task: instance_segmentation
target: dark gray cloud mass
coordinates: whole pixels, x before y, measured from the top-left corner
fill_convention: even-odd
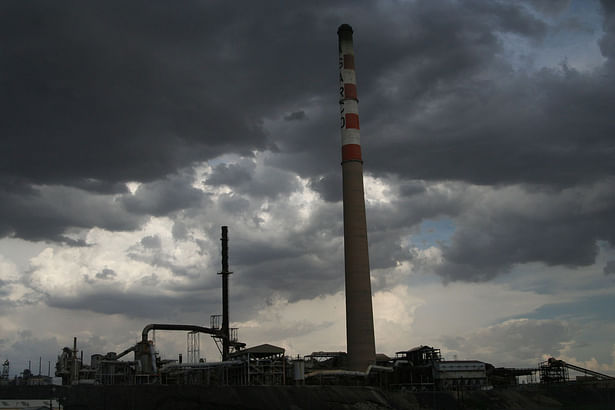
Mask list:
[[[152,295],[146,295],[133,292],[120,292],[103,290],[93,294],[68,297],[50,295],[45,302],[51,307],[80,310],[86,310],[108,314],[123,314],[129,317],[151,318],[156,317],[168,317],[177,316],[181,312],[209,311],[216,312],[219,308],[217,303],[212,303],[202,297],[207,296],[213,301],[217,302],[217,292],[203,292],[199,295],[184,294],[179,297],[175,296],[155,295],[156,303],[152,304]]]
[[[544,356],[559,356],[560,351],[565,347],[566,342],[570,342],[578,331],[576,327],[564,321],[558,320],[512,320],[482,329],[464,337],[460,336],[452,337],[443,337],[441,341],[449,350],[469,353],[477,359],[488,360],[487,351],[493,351],[494,357],[498,357],[498,363],[503,364],[523,363],[534,366],[537,357]]]
[[[137,228],[143,221],[142,216],[133,214],[118,206],[112,197],[107,195],[91,194],[79,189],[60,186],[47,186],[25,187],[13,190],[9,187],[0,185],[0,236],[13,236],[31,240],[54,240],[77,245],[82,244],[63,235],[67,227],[90,228],[96,226],[112,230],[131,230]]]
[[[189,174],[178,173],[180,174],[168,175],[166,178],[140,185],[133,195],[123,195],[121,201],[122,205],[129,211],[138,215],[146,214],[158,216],[162,216],[183,209],[197,206],[207,202],[207,197],[199,190],[192,186],[193,176]]]
[[[488,206],[467,211],[457,221],[456,230],[452,236],[450,244],[442,247],[445,261],[436,271],[448,280],[488,280],[500,273],[507,272],[517,263],[542,262],[548,265],[585,266],[594,264],[599,250],[598,241],[615,242],[615,236],[612,227],[615,222],[615,198],[614,183],[612,179],[589,187],[568,189],[549,195],[539,191],[531,193],[515,190],[501,192],[499,200],[483,199]],[[523,212],[519,208],[518,203],[525,204]]]
[[[340,200],[339,145],[337,118],[336,27],[344,21],[355,26],[362,133],[366,172],[395,184],[391,205],[370,210],[374,267],[386,268],[412,256],[401,251],[401,237],[426,218],[445,216],[456,218],[457,229],[443,252],[445,261],[438,272],[447,280],[485,280],[520,263],[539,261],[551,265],[587,265],[595,260],[597,239],[613,243],[614,209],[593,204],[613,204],[612,187],[615,125],[611,112],[615,102],[615,11],[611,1],[602,1],[604,35],[598,44],[606,63],[585,72],[565,63],[535,71],[517,67],[507,57],[507,35],[536,46],[545,40],[551,28],[545,16],[559,15],[568,2],[466,0],[454,2],[418,1],[404,3],[356,2],[287,2],[283,6],[260,2],[220,3],[187,1],[177,4],[138,1],[93,3],[70,1],[40,2],[5,1],[0,4],[0,33],[4,41],[0,66],[0,136],[0,235],[71,243],[65,235],[68,228],[102,227],[111,230],[133,230],[153,216],[173,215],[187,209],[213,206],[208,195],[193,187],[192,164],[232,153],[245,157],[236,163],[218,163],[203,182],[206,187],[228,186],[233,192],[220,195],[221,206],[234,216],[249,211],[256,226],[260,220],[254,202],[279,199],[301,191],[297,176],[303,177],[328,205]],[[330,261],[301,260],[324,250],[310,243],[339,237],[340,232],[322,227],[339,225],[338,215],[316,213],[300,232],[306,236],[288,244],[239,243],[244,265],[251,266],[249,273],[293,271],[287,280],[263,280],[275,288],[283,288],[291,278],[308,277],[309,269],[320,269],[316,279],[340,268]],[[481,208],[461,191],[449,194],[429,190],[429,185],[443,181],[494,187],[518,186],[521,191],[544,193],[540,207],[562,209],[569,203],[577,207],[536,218],[493,201],[479,219]],[[172,233],[178,239],[188,238],[187,226],[177,221]],[[567,189],[580,193],[587,201],[566,200]],[[127,191],[125,182],[141,182],[134,194]]]
[[[313,63],[315,55],[326,56],[326,48],[319,49],[323,34],[335,29],[321,24],[324,17],[297,3],[284,8],[245,3],[239,7],[190,1],[180,7],[162,2],[108,2],[97,5],[71,1],[51,3],[35,2],[25,6],[20,2],[3,2],[1,23],[5,57],[0,68],[3,75],[1,107],[6,114],[1,131],[7,142],[2,152],[3,173],[23,176],[38,182],[68,183],[90,178],[111,182],[132,180],[149,181],[161,177],[194,160],[201,160],[231,152],[249,154],[254,149],[263,149],[268,145],[262,129],[262,117],[293,100],[324,91],[326,58],[315,58],[325,64]]]
[[[149,249],[159,249],[161,246],[161,242],[160,237],[156,235],[151,235],[153,236],[147,236],[141,239],[141,244],[144,248]]]
[[[214,167],[212,174],[207,178],[206,183],[213,186],[221,185],[236,186],[252,180],[255,164],[250,161],[243,161],[242,163],[225,165],[227,164],[220,164]]]
[[[536,10],[546,14],[557,14],[561,12],[570,5],[570,0],[528,0],[527,3],[529,4]]]
[[[210,10],[194,2],[184,9],[162,3],[121,2],[98,5],[60,1],[53,4],[35,2],[25,6],[19,2],[2,3],[2,32],[5,53],[0,70],[3,75],[1,107],[6,112],[1,131],[6,143],[2,153],[3,172],[23,176],[38,182],[64,183],[85,178],[95,178],[103,181],[152,180],[175,170],[179,164],[229,151],[242,152],[264,146],[264,138],[254,114],[247,112],[239,118],[228,107],[234,93],[222,84],[231,82],[231,74],[215,62],[226,37],[217,16],[222,10]],[[208,75],[202,75],[203,67],[210,67]]]
[[[603,24],[604,34],[599,43],[600,49],[604,57],[607,58],[607,65],[609,70],[606,74],[613,81],[613,73],[615,69],[615,5],[610,0],[601,0],[601,4],[604,12],[604,22]]]
[[[268,197],[275,197],[281,195],[288,195],[300,189],[294,175],[289,172],[272,167],[266,167],[262,169],[257,169],[257,164],[250,160],[244,160],[234,164],[220,164],[215,166],[211,174],[205,181],[206,185],[216,186],[225,185],[233,189],[234,192],[245,194],[255,198]]]
[[[100,272],[98,272],[95,276],[96,279],[109,280],[110,280],[117,276],[117,274],[111,269],[105,268]]]
[[[331,173],[326,175],[312,178],[309,185],[312,190],[319,193],[323,200],[331,202],[336,202],[342,200],[342,178],[340,173]]]
[[[292,121],[303,120],[307,118],[306,113],[303,111],[295,111],[285,116],[284,119],[288,121]]]

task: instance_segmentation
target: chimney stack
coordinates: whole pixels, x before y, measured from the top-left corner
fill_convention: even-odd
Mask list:
[[[222,342],[222,357],[223,361],[228,360],[230,351],[229,306],[228,276],[233,273],[228,270],[228,226],[221,226],[222,260],[222,271],[218,273],[222,276],[222,302],[223,306],[222,323],[222,332],[224,336]]]
[[[352,370],[365,371],[369,365],[375,363],[375,346],[368,247],[363,182],[363,162],[361,156],[357,91],[353,43],[353,31],[350,25],[344,24],[338,27],[340,83],[340,101],[343,189],[344,237],[346,312],[348,367]]]

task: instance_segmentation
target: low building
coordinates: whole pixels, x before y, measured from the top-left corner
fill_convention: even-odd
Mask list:
[[[480,389],[487,385],[486,366],[484,362],[473,360],[461,360],[457,361],[440,361],[434,363],[434,373],[436,385],[442,390],[469,389]]]

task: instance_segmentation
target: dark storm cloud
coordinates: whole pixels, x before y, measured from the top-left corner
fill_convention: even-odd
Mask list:
[[[161,241],[159,236],[158,235],[154,235],[152,236],[147,236],[141,239],[141,244],[144,248],[149,249],[160,249],[161,245]]]
[[[24,176],[36,182],[68,183],[85,177],[110,183],[129,180],[150,181],[170,173],[194,160],[204,160],[229,152],[245,154],[268,146],[262,127],[262,116],[295,100],[322,91],[327,78],[325,65],[313,64],[328,50],[321,46],[322,40],[335,32],[335,22],[325,26],[315,7],[295,2],[284,7],[247,3],[240,6],[184,1],[181,6],[137,1],[91,4],[70,1],[21,3],[3,1],[0,25],[5,44],[1,70],[4,78],[1,105],[5,116],[1,131],[7,139],[1,157],[4,173]]]
[[[464,192],[465,186],[460,184],[449,184],[440,190],[433,187],[421,193],[417,193],[408,197],[393,198],[391,204],[367,204],[366,209],[369,230],[375,232],[382,232],[393,231],[397,229],[405,230],[419,224],[426,219],[436,219],[443,216],[455,217],[464,211],[466,207],[470,206]]]
[[[296,1],[281,7],[258,3],[227,5],[189,1],[178,6],[155,2],[107,2],[94,5],[82,2],[2,2],[0,29],[7,46],[0,67],[3,79],[0,105],[7,119],[0,127],[4,139],[0,157],[0,234],[33,239],[61,239],[67,227],[99,226],[112,230],[136,229],[150,215],[162,216],[210,204],[209,197],[192,187],[193,175],[180,173],[194,161],[209,160],[231,152],[245,157],[239,163],[215,165],[204,186],[228,186],[233,192],[220,196],[223,208],[237,217],[249,210],[249,223],[260,227],[264,220],[255,210],[257,200],[283,197],[302,190],[297,174],[329,204],[339,200],[339,145],[335,30],[343,17],[354,26],[365,168],[367,173],[393,181],[401,198],[390,205],[368,209],[370,231],[380,242],[390,235],[392,246],[375,245],[374,266],[387,267],[406,257],[398,252],[402,236],[426,218],[444,215],[459,219],[459,227],[445,251],[441,275],[474,281],[508,269],[516,263],[542,261],[548,264],[586,265],[595,255],[595,239],[612,240],[605,227],[612,221],[612,213],[594,211],[579,203],[580,212],[534,220],[507,209],[489,209],[494,224],[474,217],[472,198],[428,190],[433,182],[444,181],[500,187],[516,183],[552,195],[570,187],[589,186],[614,174],[611,106],[615,106],[615,64],[582,73],[565,64],[535,72],[515,68],[506,54],[510,37],[538,46],[552,29],[543,18],[561,12],[566,2],[499,2],[471,0],[444,2],[421,0],[407,3],[353,2],[308,4]],[[100,205],[64,208],[65,197],[40,197],[40,183],[67,185],[97,193]],[[284,270],[282,254],[293,255],[294,245],[256,247],[270,270]],[[613,7],[604,0],[605,34],[599,45],[605,58],[613,57]],[[340,224],[330,215],[323,221],[313,222],[305,237],[319,241],[318,227]],[[134,195],[124,191],[126,181],[142,182]],[[186,239],[187,231],[179,225],[173,236]]]
[[[182,222],[180,221],[175,221],[172,228],[172,234],[174,239],[177,240],[183,240],[188,238],[188,229],[186,225]]]
[[[557,195],[545,195],[539,193],[535,196],[502,192],[502,200],[483,199],[484,205],[477,209],[469,209],[457,220],[456,228],[449,245],[443,246],[444,263],[436,271],[447,280],[459,280],[480,281],[490,279],[500,273],[508,272],[516,263],[542,262],[548,265],[587,266],[595,262],[598,251],[598,240],[615,243],[615,235],[611,228],[615,223],[615,193],[612,179],[604,183],[583,189],[568,189]],[[510,201],[504,200],[510,195]],[[519,210],[522,203],[523,211]]]
[[[601,74],[584,74],[564,65],[560,70],[547,70],[534,74],[508,73],[506,80],[469,78],[458,81],[452,88],[436,88],[427,96],[421,102],[431,108],[422,115],[419,100],[415,112],[403,112],[403,107],[391,107],[392,113],[401,119],[410,114],[413,120],[384,127],[389,133],[371,141],[371,168],[375,173],[385,170],[414,179],[455,179],[481,184],[532,183],[566,186],[593,181],[615,173],[615,166],[611,160],[615,127],[610,118],[610,108],[615,102],[615,95],[609,91],[615,84],[609,77]]]
[[[83,240],[73,239],[63,234],[67,228],[89,228],[97,226],[105,229],[119,231],[136,229],[146,220],[143,216],[150,214],[159,216],[168,214],[181,209],[198,205],[207,200],[203,193],[192,186],[192,175],[176,174],[157,181],[140,185],[134,194],[126,192],[113,195],[60,186],[31,186],[27,188],[13,189],[13,184],[0,186],[0,236],[11,235],[30,240],[54,240],[72,246],[83,246],[87,245]]]
[[[3,300],[5,296],[9,296],[11,292],[11,289],[9,288],[12,282],[7,281],[3,280],[0,279],[0,298],[1,296]]]
[[[111,230],[131,230],[137,228],[142,221],[141,217],[130,213],[118,206],[113,197],[107,195],[89,194],[78,189],[55,186],[42,186],[29,189],[27,192],[17,192],[0,189],[0,236],[12,235],[29,240],[41,240],[50,239],[79,246],[84,245],[83,241],[76,241],[62,235],[67,227],[88,228],[95,226]]]
[[[216,305],[207,303],[208,298],[212,299],[214,292],[197,294],[192,295],[188,294],[174,296],[155,294],[146,294],[130,292],[123,293],[101,290],[93,294],[65,297],[50,294],[46,301],[47,305],[52,307],[75,310],[84,310],[107,314],[122,314],[128,317],[148,318],[163,317],[170,317],[180,312],[195,312],[205,309],[205,311],[214,311]],[[157,283],[144,283],[155,281],[154,277],[146,277],[143,284],[149,287]]]
[[[250,182],[252,179],[255,167],[254,161],[243,161],[235,164],[220,164],[215,166],[211,174],[205,182],[206,184],[216,186],[222,185],[235,186]]]
[[[26,191],[30,184],[68,185],[100,193],[122,193],[126,181],[152,182],[171,174],[195,161],[207,160],[225,153],[236,153],[249,156],[255,151],[270,147],[262,128],[263,117],[279,110],[287,111],[289,101],[316,94],[326,88],[326,65],[309,64],[320,59],[314,55],[328,55],[320,40],[331,37],[336,25],[321,25],[321,18],[310,6],[297,2],[291,7],[273,7],[248,3],[236,10],[235,6],[191,1],[176,5],[135,1],[92,4],[69,1],[23,3],[8,1],[1,4],[0,31],[5,42],[0,70],[2,77],[0,103],[4,120],[0,126],[3,142],[0,152],[0,180],[20,180]],[[55,239],[71,222],[43,214],[39,217],[55,220],[54,230],[35,229],[23,219],[4,212],[1,220],[13,220],[10,227],[0,227],[0,235],[12,234],[26,238]],[[125,202],[132,212],[160,215],[174,209],[172,204],[136,200]]]
[[[405,178],[436,180],[459,180],[482,184],[518,183],[522,182],[567,185],[594,180],[615,172],[609,153],[612,146],[611,136],[614,132],[608,109],[615,101],[609,91],[615,84],[601,72],[580,73],[569,67],[549,69],[536,73],[515,70],[506,58],[505,40],[500,36],[511,34],[539,44],[547,33],[548,25],[520,3],[473,1],[447,3],[419,1],[397,7],[395,17],[386,16],[387,30],[382,29],[387,7],[356,14],[355,35],[365,165],[367,171],[375,173],[392,172]],[[338,137],[325,117],[310,115],[307,122],[271,136],[284,153],[297,153],[285,158],[276,158],[276,164],[312,178],[329,172],[339,150]],[[335,112],[335,101],[322,97],[324,112]],[[566,6],[559,1],[552,11]]]
[[[557,357],[567,344],[571,342],[578,331],[576,326],[561,320],[510,320],[486,328],[480,329],[468,335],[460,336],[446,336],[441,339],[445,349],[454,351],[465,357],[471,357],[475,359],[488,361],[495,357],[499,360],[494,366],[507,366],[523,364],[529,366],[534,366],[545,356],[553,356]]]
[[[455,233],[443,250],[444,263],[437,270],[446,280],[488,280],[520,263],[542,262],[548,265],[584,266],[594,263],[598,251],[596,240],[615,240],[609,227],[615,223],[612,192],[615,166],[612,162],[614,126],[608,111],[615,102],[613,66],[607,64],[593,71],[580,72],[564,64],[560,68],[544,69],[536,74],[508,71],[505,78],[494,76],[483,70],[491,65],[477,66],[466,79],[458,79],[448,87],[436,87],[415,104],[416,110],[404,133],[388,126],[392,145],[374,138],[373,145],[378,152],[374,169],[385,167],[401,176],[426,179],[455,179],[481,184],[503,185],[523,182],[528,193],[541,193],[545,196],[537,205],[524,204],[523,199],[510,197],[510,208],[503,202],[484,204],[479,213],[470,209],[473,200],[460,207]],[[613,27],[610,6],[605,9],[605,34],[600,44],[603,55],[609,57]],[[437,107],[435,116],[421,108],[421,103],[428,107]],[[585,201],[570,200],[565,192],[584,197]],[[537,209],[552,209],[547,216]],[[492,65],[490,69],[501,70],[501,65]],[[536,215],[526,212],[536,206]],[[483,72],[481,80],[472,77],[476,75]],[[404,111],[392,109],[401,117]],[[527,211],[518,213],[519,206]]]
[[[225,37],[223,21],[217,17],[226,10],[214,10],[194,2],[178,7],[160,3],[156,5],[138,2],[93,4],[60,1],[55,3],[35,2],[25,5],[20,2],[3,2],[0,25],[5,44],[1,69],[3,76],[1,106],[5,114],[1,131],[7,143],[2,151],[2,172],[27,177],[37,182],[67,183],[80,178],[93,178],[107,182],[134,180],[148,181],[162,176],[195,159],[206,159],[227,151],[244,152],[264,146],[264,137],[254,113],[246,112],[238,119],[229,108],[231,99],[221,104],[222,97],[232,98],[235,93],[224,86],[231,78],[215,66],[224,48],[232,45],[222,41]],[[236,50],[228,49],[231,58]],[[202,71],[208,66],[208,75]]]
[[[535,9],[546,14],[557,14],[561,12],[567,8],[570,4],[570,0],[527,0],[527,3],[531,5]]]
[[[102,181],[90,178],[85,179],[77,179],[73,181],[68,180],[64,181],[66,185],[73,186],[80,189],[87,191],[103,194],[123,194],[128,192],[128,190],[125,183],[115,183],[106,181]]]
[[[106,268],[105,268],[100,272],[98,272],[95,276],[96,279],[106,280],[110,280],[117,276],[117,275],[114,270]]]
[[[233,193],[226,194],[220,195],[219,202],[220,206],[227,212],[234,214],[240,214],[246,211],[250,208],[250,203],[249,199],[240,196]]]
[[[607,323],[612,323],[615,319],[615,301],[611,295],[602,295],[599,294],[569,302],[543,305],[536,309],[532,312],[522,315],[523,318],[536,319],[563,319],[576,318],[587,322],[597,320]]]
[[[379,80],[379,87],[364,89],[362,103],[364,132],[372,138],[365,141],[367,166],[374,172],[389,171],[415,179],[453,179],[482,184],[516,183],[520,182],[565,185],[591,181],[615,173],[615,166],[611,160],[615,130],[609,108],[615,104],[615,94],[609,91],[615,87],[615,70],[602,69],[581,73],[568,66],[533,73],[513,69],[501,56],[504,51],[497,32],[509,32],[537,40],[542,37],[544,30],[536,19],[518,10],[509,16],[498,10],[500,3],[472,2],[475,13],[463,14],[451,20],[438,19],[438,11],[430,10],[416,26],[427,30],[405,40],[404,52],[407,57],[396,62],[387,73],[370,73]],[[607,32],[601,43],[603,55],[609,56],[612,27]],[[416,41],[426,44],[426,50],[421,50]],[[448,26],[437,29],[436,25],[445,21]],[[465,24],[471,14],[474,24]]]
[[[290,172],[267,166],[259,168],[255,162],[251,160],[242,160],[237,163],[215,165],[210,175],[205,181],[205,185],[217,186],[224,185],[232,188],[234,192],[255,197],[274,197],[285,194],[287,195],[300,189],[298,182],[295,176]]]
[[[233,245],[233,262],[242,265],[256,265],[262,263],[282,259],[291,258],[295,258],[305,253],[300,249],[295,248],[288,246],[280,246],[280,244],[274,244],[267,242],[246,241],[239,239]]]
[[[146,237],[146,245],[140,242],[145,251],[139,251],[135,246],[126,254],[130,259],[148,264],[153,267],[165,268],[172,272],[175,277],[187,277],[198,278],[202,271],[202,266],[198,265],[194,265],[184,266],[174,260],[172,256],[168,254],[161,248],[160,244],[155,242],[155,238],[152,242],[153,237]],[[155,286],[160,282],[156,274],[152,274],[141,279],[140,281],[142,285]]]
[[[603,26],[605,33],[599,43],[602,54],[610,61],[612,70],[615,59],[615,5],[612,1],[606,0],[601,0],[601,4],[604,12],[604,22]],[[613,71],[611,71],[611,75],[613,75]]]
[[[201,191],[192,186],[193,179],[191,174],[178,174],[170,175],[163,179],[140,185],[133,195],[123,195],[122,202],[127,210],[136,214],[149,214],[157,216],[163,216],[178,210],[197,206],[208,199]]]
[[[337,173],[331,173],[323,176],[312,178],[309,183],[309,187],[316,192],[319,193],[322,199],[329,202],[337,202],[342,200],[342,179],[341,175],[338,171]]]
[[[426,191],[425,184],[421,182],[417,181],[409,181],[401,183],[398,187],[400,195],[404,197],[412,196],[418,194],[424,193]]]
[[[307,118],[305,111],[295,111],[297,112],[293,112],[285,116],[284,118],[286,121],[290,121],[303,120]]]
[[[230,223],[229,264],[234,272],[233,279],[237,300],[243,299],[249,309],[249,303],[255,303],[262,298],[278,293],[292,301],[311,298],[324,294],[338,293],[343,282],[343,243],[340,235],[343,230],[341,223],[341,208],[326,204],[316,207],[308,220],[297,221],[297,214],[295,210],[287,214],[282,211],[276,213],[276,219],[269,222],[279,226],[279,228],[273,227],[256,228],[263,234],[254,235],[253,228],[244,227],[241,220]],[[217,241],[217,234],[212,234],[211,238],[212,242]]]
[[[132,180],[147,181],[161,177],[194,160],[207,159],[225,152],[245,153],[270,147],[262,131],[262,118],[296,107],[286,118],[306,118],[300,101],[331,94],[335,56],[335,29],[339,15],[351,15],[357,28],[360,68],[360,86],[366,95],[366,127],[392,117],[396,107],[405,106],[411,112],[434,97],[448,97],[436,88],[443,87],[457,93],[465,80],[481,74],[503,49],[496,33],[514,33],[537,41],[545,35],[547,25],[519,4],[469,0],[456,3],[443,3],[424,1],[380,7],[370,2],[309,5],[294,3],[284,7],[244,4],[240,16],[230,7],[185,1],[181,7],[133,2],[119,5],[55,2],[51,5],[39,2],[26,8],[19,2],[4,2],[3,34],[9,46],[2,70],[8,80],[2,105],[11,120],[4,127],[10,143],[5,151],[4,172],[37,180],[76,184],[93,179],[112,188],[114,182]],[[411,138],[407,147],[400,151],[388,142],[369,156],[374,171],[392,169],[403,174],[416,173],[422,178],[475,178],[483,168],[459,174],[439,148],[449,142],[432,138],[440,130],[416,128],[412,131],[428,131],[431,143]],[[299,137],[310,144],[311,155],[293,164],[293,170],[309,164],[312,172],[323,174],[319,141],[336,135],[334,130]],[[398,104],[394,97],[384,101],[381,93],[390,87],[389,80],[395,80],[397,92],[413,104]],[[382,162],[393,150],[412,163],[403,170]],[[432,155],[420,162],[405,154],[420,148],[424,142]],[[464,124],[457,115],[448,121],[453,128]],[[486,125],[479,127],[486,136],[499,131]],[[323,123],[309,115],[312,129]],[[424,164],[440,163],[435,174]],[[479,152],[459,150],[462,158]],[[545,9],[544,2],[534,2],[536,8]],[[335,101],[331,100],[331,113],[335,113]],[[481,104],[470,111],[482,112]],[[27,161],[17,160],[27,152]],[[270,141],[280,140],[273,134]]]
[[[368,107],[369,117],[375,113],[379,116],[393,106],[405,106],[409,111],[438,86],[454,86],[456,82],[479,72],[497,58],[502,49],[497,33],[512,33],[532,39],[541,39],[546,31],[546,24],[515,4],[483,1],[466,1],[450,3],[419,1],[406,6],[391,23],[389,30],[383,31],[379,29],[380,22],[367,25],[368,33],[363,26],[356,34],[359,83],[366,104],[361,103],[361,107]],[[383,92],[391,99],[387,102],[381,99]],[[391,120],[396,117],[385,116]],[[404,98],[400,102],[396,97]],[[378,105],[383,103],[382,107],[377,109]],[[374,91],[381,95],[373,95]]]
[[[240,294],[236,297],[243,297],[254,300],[255,288],[260,289],[259,293],[271,294],[278,293],[285,296],[291,302],[306,299],[311,299],[319,295],[336,293],[343,288],[343,277],[342,248],[334,249],[336,255],[341,257],[337,260],[327,258],[319,259],[313,250],[291,258],[271,258],[263,261],[257,265],[240,265],[238,270],[242,276],[235,279],[237,284],[245,287],[245,294]]]
[[[615,260],[611,260],[607,262],[603,269],[604,274],[615,274]]]
[[[456,221],[457,230],[443,250],[444,263],[437,271],[447,280],[485,280],[508,270],[517,263],[542,262],[551,265],[584,266],[594,263],[597,252],[596,240],[614,241],[610,228],[615,221],[613,212],[600,204],[612,204],[612,177],[615,173],[613,157],[615,128],[609,108],[615,104],[614,65],[607,64],[592,71],[580,72],[566,64],[536,72],[513,70],[509,63],[499,57],[503,44],[495,34],[508,31],[539,42],[546,28],[519,10],[511,21],[494,9],[480,2],[472,2],[476,24],[472,26],[463,24],[465,16],[456,17],[450,27],[442,30],[429,30],[425,40],[431,49],[418,52],[411,58],[399,60],[386,76],[378,76],[380,88],[363,88],[362,112],[374,117],[362,116],[366,165],[366,169],[378,176],[395,175],[401,180],[400,193],[406,195],[404,179],[453,180],[489,185],[526,184],[520,191],[543,192],[544,200],[534,206],[559,211],[537,218],[507,207],[502,203],[485,203],[477,213],[478,199],[465,198],[463,202],[442,210],[444,214],[461,216]],[[605,34],[600,44],[603,55],[609,58],[614,29],[611,7],[605,9]],[[429,218],[429,209],[409,202],[407,209],[418,215],[419,220]],[[586,202],[563,200],[561,193],[568,189],[586,197]],[[369,227],[376,228],[389,225],[393,218],[376,215]],[[454,52],[438,50],[438,35],[446,38]],[[429,27],[438,12],[431,10],[417,27]],[[562,201],[575,203],[567,212],[560,212]],[[421,194],[421,187],[412,185],[408,193]],[[447,58],[460,58],[459,64],[445,62]],[[517,204],[517,198],[510,198],[510,204]],[[518,207],[528,207],[520,200]],[[361,54],[357,48],[359,63]]]

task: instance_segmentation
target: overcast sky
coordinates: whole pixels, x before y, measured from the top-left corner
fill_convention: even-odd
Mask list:
[[[346,22],[354,28],[377,351],[390,355],[423,344],[439,347],[447,359],[478,359],[500,366],[529,367],[550,356],[615,375],[615,6],[609,0],[453,0],[229,2],[199,1],[4,1],[0,2],[0,328],[0,360],[10,359],[13,375],[42,356],[45,368],[76,335],[86,355],[123,350],[134,343],[148,322],[209,325],[209,315],[220,313],[220,225],[229,225],[230,253],[231,322],[248,346],[266,343],[282,346],[292,355],[321,350],[345,350],[344,288],[338,84],[337,27]],[[174,358],[186,349],[185,334],[157,332],[157,345],[163,357]],[[209,361],[220,360],[212,340],[201,337],[201,354]]]

